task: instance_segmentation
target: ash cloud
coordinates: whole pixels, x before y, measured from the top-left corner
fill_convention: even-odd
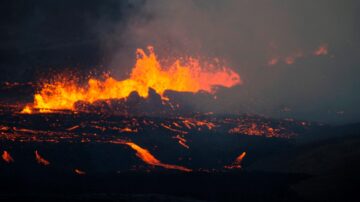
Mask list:
[[[359,121],[360,109],[357,105],[360,100],[360,95],[356,93],[360,85],[357,76],[360,72],[357,54],[360,50],[358,37],[359,32],[357,19],[359,15],[356,11],[360,4],[356,1],[325,0],[313,1],[276,0],[266,1],[245,1],[229,0],[225,1],[205,0],[194,1],[190,0],[176,1],[155,0],[151,1],[134,1],[140,5],[138,12],[130,14],[127,20],[118,27],[115,23],[112,32],[101,32],[104,53],[111,59],[108,65],[121,76],[131,71],[120,67],[130,67],[134,62],[134,50],[139,47],[144,48],[149,44],[154,45],[157,52],[161,57],[166,57],[180,55],[197,55],[207,57],[219,57],[225,59],[231,67],[239,73],[244,83],[240,86],[230,89],[220,90],[217,101],[209,103],[199,101],[192,103],[199,110],[227,113],[235,112],[261,114],[272,117],[293,118],[337,123]],[[320,46],[325,44],[328,49],[327,55],[314,56],[313,52]],[[284,58],[285,62],[269,66],[268,61],[273,57]]]

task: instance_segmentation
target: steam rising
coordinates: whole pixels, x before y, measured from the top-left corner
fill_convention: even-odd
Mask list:
[[[120,26],[114,33],[103,35],[105,54],[112,54],[110,66],[117,72],[124,73],[119,67],[128,66],[124,60],[133,49],[151,44],[160,51],[160,56],[169,57],[182,54],[197,55],[204,57],[218,57],[223,59],[242,76],[244,82],[242,86],[220,92],[215,106],[193,103],[200,110],[227,113],[236,111],[242,113],[254,113],[278,117],[290,117],[310,120],[342,122],[352,120],[360,115],[360,110],[355,105],[360,99],[359,94],[354,93],[360,85],[354,73],[360,74],[359,68],[355,69],[355,64],[353,51],[356,43],[355,16],[354,8],[355,1],[283,1],[276,0],[268,1],[239,1],[235,0],[221,1],[194,1],[190,0],[176,1],[155,0],[142,2],[131,1],[140,7],[139,12],[131,14],[125,25]],[[275,65],[268,65],[272,58],[283,58],[284,62],[272,61]]]

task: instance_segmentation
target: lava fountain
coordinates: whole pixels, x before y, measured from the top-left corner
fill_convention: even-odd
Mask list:
[[[34,95],[34,103],[26,106],[21,113],[32,113],[33,109],[37,109],[41,112],[50,112],[53,110],[74,110],[74,104],[79,101],[92,103],[98,100],[117,99],[127,98],[134,91],[144,98],[148,97],[148,92],[149,88],[153,89],[165,99],[163,95],[166,90],[182,92],[195,92],[203,91],[214,94],[216,86],[221,86],[229,88],[242,83],[241,82],[240,76],[230,68],[225,66],[219,67],[219,65],[214,63],[203,63],[198,59],[191,57],[185,59],[185,61],[178,59],[173,63],[166,67],[161,65],[154,51],[153,47],[148,46],[148,54],[142,49],[136,49],[137,56],[135,65],[132,70],[128,79],[118,81],[111,76],[107,76],[102,80],[91,78],[87,81],[87,85],[81,86],[72,79],[66,78],[61,78],[57,80],[43,84],[39,92]]]

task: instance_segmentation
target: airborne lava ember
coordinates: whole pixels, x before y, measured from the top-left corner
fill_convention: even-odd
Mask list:
[[[153,47],[148,47],[149,54],[146,54],[144,50],[140,49],[137,50],[137,58],[135,66],[132,71],[129,79],[118,81],[107,75],[104,81],[98,80],[93,78],[89,79],[86,87],[79,86],[74,79],[63,77],[56,80],[50,83],[45,83],[41,88],[40,92],[34,95],[34,104],[26,106],[21,113],[32,113],[33,109],[39,110],[39,112],[50,112],[53,110],[74,110],[75,103],[80,101],[92,103],[98,100],[117,99],[123,99],[129,96],[132,92],[136,92],[142,97],[147,99],[149,88],[154,89],[165,101],[164,92],[167,90],[182,92],[195,92],[204,91],[210,93],[215,93],[214,87],[219,86],[228,87],[232,87],[241,83],[240,76],[229,68],[216,63],[202,62],[198,59],[190,57],[184,61],[176,60],[173,64],[168,67],[162,67],[155,54]]]

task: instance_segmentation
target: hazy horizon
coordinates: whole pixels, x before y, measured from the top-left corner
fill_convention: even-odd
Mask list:
[[[17,0],[3,2],[0,24],[3,31],[0,36],[0,66],[3,73],[0,77],[0,81],[36,81],[38,73],[45,73],[51,69],[60,70],[67,68],[80,70],[86,72],[93,69],[110,71],[119,79],[126,77],[135,60],[135,49],[153,45],[160,58],[179,57],[193,55],[208,58],[219,57],[241,76],[243,84],[230,89],[220,89],[216,106],[202,103],[192,103],[196,108],[218,112],[236,112],[260,114],[271,117],[292,118],[333,123],[350,123],[360,121],[360,95],[358,91],[360,84],[358,77],[360,72],[358,55],[360,51],[358,12],[360,5],[359,1],[324,0],[312,1],[278,0],[238,1],[234,0],[220,1],[191,0],[177,1],[156,0],[152,1],[139,0],[117,1],[64,1],[58,2]]]

